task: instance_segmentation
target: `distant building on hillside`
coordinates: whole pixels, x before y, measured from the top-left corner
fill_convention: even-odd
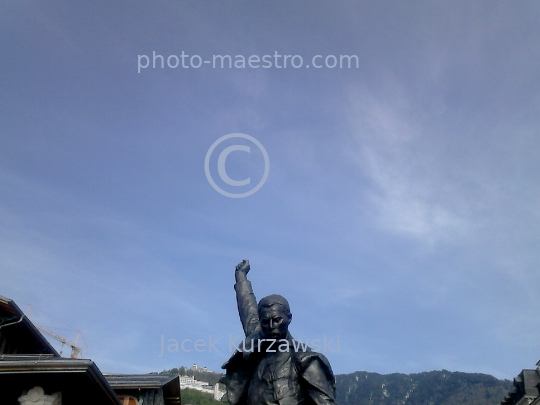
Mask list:
[[[207,367],[202,367],[204,368],[199,367],[197,364],[193,364],[191,368],[192,371],[202,371],[206,372],[207,371]]]
[[[180,389],[192,389],[203,392],[213,395],[214,399],[218,401],[222,398],[225,393],[226,392],[219,389],[219,384],[215,384],[212,388],[207,382],[196,380],[194,376],[179,376],[180,382]]]
[[[536,363],[537,369],[523,369],[519,375],[514,378],[513,382],[513,386],[511,390],[501,402],[501,405],[540,405],[540,361]]]

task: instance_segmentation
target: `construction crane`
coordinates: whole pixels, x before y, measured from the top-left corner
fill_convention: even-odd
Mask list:
[[[82,333],[80,331],[77,335],[74,342],[71,341],[40,325],[35,325],[40,331],[52,337],[62,343],[63,346],[65,344],[71,347],[71,354],[70,358],[77,359],[81,353],[82,356],[82,349],[76,345]],[[62,354],[62,352],[59,353]]]

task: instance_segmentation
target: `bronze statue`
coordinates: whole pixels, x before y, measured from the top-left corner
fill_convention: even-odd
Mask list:
[[[251,285],[246,276],[250,269],[249,261],[245,260],[236,266],[235,276],[236,280],[235,287],[239,314],[246,337],[232,356],[222,367],[227,371],[221,381],[227,387],[227,393],[222,400],[233,405],[335,405],[335,379],[328,361],[325,356],[310,349],[307,345],[293,339],[288,330],[292,317],[288,301],[280,295],[271,295],[264,298],[257,304]]]

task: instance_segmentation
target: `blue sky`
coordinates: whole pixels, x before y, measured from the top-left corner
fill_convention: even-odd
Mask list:
[[[73,340],[80,329],[87,345],[85,352],[105,372],[145,373],[196,363],[217,371],[230,354],[228,343],[241,333],[233,289],[235,264],[247,257],[252,263],[251,277],[257,298],[277,292],[289,299],[294,317],[290,329],[296,339],[339,339],[339,351],[334,345],[325,351],[336,373],[362,371],[410,373],[441,369],[492,374],[507,379],[540,360],[540,313],[538,265],[540,258],[540,6],[537,2],[319,1],[101,1],[45,3],[21,0],[1,3],[0,134],[0,294],[14,299],[24,310],[31,303],[31,319]],[[218,138],[231,133],[249,134],[263,145],[271,162],[268,179],[256,193],[244,198],[228,198],[210,187],[203,164],[208,150]],[[210,160],[210,174],[228,192],[247,191],[263,177],[264,160],[256,145],[244,139],[230,139],[220,144]],[[214,55],[300,55],[304,64],[298,68],[219,68],[207,63],[198,68],[149,67],[138,72],[138,57],[154,53],[165,56],[187,54],[211,61]],[[240,143],[251,151],[233,151],[226,160],[226,171],[233,180],[252,179],[250,185],[235,188],[218,179],[217,152]],[[357,55],[358,67],[308,67],[316,56]],[[165,343],[186,341],[186,350],[160,352],[162,336]],[[211,338],[217,350],[196,352],[192,342]]]

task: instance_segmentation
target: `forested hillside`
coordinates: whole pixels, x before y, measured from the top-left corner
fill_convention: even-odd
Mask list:
[[[336,375],[336,389],[338,405],[498,405],[511,388],[511,380],[500,380],[490,375],[475,373],[452,372],[443,370],[411,374],[401,374],[397,373],[385,375],[375,373],[359,371],[349,374]],[[219,381],[220,374],[212,372],[194,371],[181,367],[182,368],[169,370],[169,372],[179,372],[183,375],[195,375],[196,380],[205,381],[212,385]]]
[[[443,370],[411,374],[392,374],[384,375],[367,372],[358,372],[336,376],[336,382],[337,400],[340,405],[498,405],[511,387],[511,380],[499,380],[490,375],[474,373],[452,372]]]
[[[223,405],[223,403],[219,401],[214,400],[213,396],[210,394],[191,389],[182,389],[181,392],[181,401],[182,405]]]

